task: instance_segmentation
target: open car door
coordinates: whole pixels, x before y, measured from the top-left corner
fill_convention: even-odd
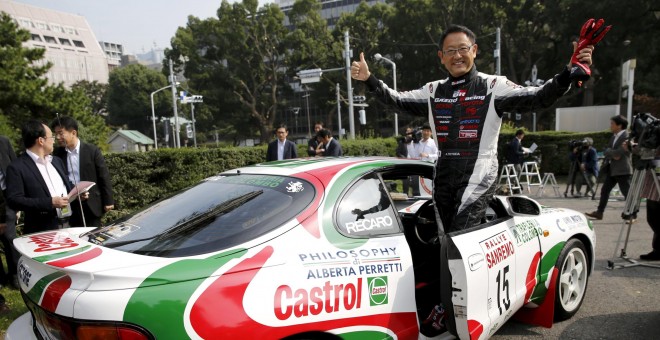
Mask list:
[[[529,294],[537,281],[540,252],[537,231],[526,231],[535,226],[535,209],[521,210],[511,205],[526,204],[533,204],[532,208],[538,208],[537,216],[540,212],[539,205],[525,197],[504,197],[496,196],[493,203],[497,206],[498,215],[495,219],[481,225],[448,234],[441,238],[441,297],[447,313],[447,326],[450,332],[462,339],[481,339],[490,337],[498,329],[529,299]]]

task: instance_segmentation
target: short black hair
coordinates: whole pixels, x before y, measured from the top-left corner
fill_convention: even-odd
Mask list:
[[[611,122],[612,121],[617,125],[621,126],[621,127],[623,130],[627,129],[628,126],[628,122],[626,118],[621,115],[616,115],[611,118]]]
[[[422,130],[427,129],[431,130],[431,128],[430,124],[426,123],[424,123],[421,127]]]
[[[29,120],[23,125],[22,130],[22,138],[24,147],[27,149],[35,145],[38,138],[46,138],[46,131],[42,122],[37,120]]]
[[[445,30],[440,38],[438,47],[441,51],[442,50],[444,42],[444,41],[449,34],[456,33],[465,33],[469,40],[474,44],[476,43],[476,37],[475,33],[465,26],[452,24]]]
[[[284,124],[279,124],[276,128],[274,132],[276,133],[278,129],[283,128],[284,128],[287,133],[289,132],[288,127]]]
[[[316,135],[318,137],[324,138],[329,137],[333,136],[332,135],[329,129],[324,129],[326,128],[319,130]]]
[[[50,126],[53,130],[57,127],[61,127],[68,131],[72,131],[74,130],[78,131],[78,124],[74,118],[66,116],[61,116],[63,117],[56,118],[52,121]]]
[[[524,135],[525,133],[523,129],[520,129],[516,131],[515,135],[517,136]]]

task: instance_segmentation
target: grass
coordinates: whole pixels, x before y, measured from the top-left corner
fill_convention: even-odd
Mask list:
[[[11,312],[5,315],[0,316],[0,338],[4,338],[7,329],[12,322],[20,316],[28,311],[21,296],[20,291],[15,289],[11,289],[8,285],[4,285],[0,290],[0,292],[5,298],[7,306],[11,309]],[[2,256],[2,262],[0,265],[6,266],[6,262],[4,256]]]

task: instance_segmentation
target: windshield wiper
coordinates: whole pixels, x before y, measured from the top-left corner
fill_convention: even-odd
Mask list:
[[[264,190],[258,190],[243,195],[227,201],[220,205],[211,208],[204,212],[178,224],[166,230],[155,238],[157,239],[161,239],[188,231],[196,228],[197,226],[202,225],[209,220],[215,218],[220,215],[227,213],[235,209],[258,196],[262,194]]]
[[[122,246],[128,244],[145,241],[152,240],[152,239],[159,240],[187,231],[191,230],[211,219],[235,209],[247,202],[262,194],[264,190],[258,190],[245,194],[224,202],[217,206],[211,208],[204,212],[197,215],[194,215],[190,218],[180,222],[160,234],[145,238],[122,241],[105,243],[101,245],[109,248]]]

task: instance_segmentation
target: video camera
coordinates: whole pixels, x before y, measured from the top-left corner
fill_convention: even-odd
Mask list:
[[[572,151],[576,148],[588,148],[591,144],[587,139],[583,139],[581,140],[573,140],[569,141],[568,146],[569,146],[569,150]]]
[[[652,160],[655,156],[655,151],[660,145],[660,119],[656,118],[649,113],[638,113],[633,117],[633,121],[631,125],[630,141],[634,141],[638,144],[639,150],[639,155],[642,160]]]
[[[406,133],[405,138],[403,141],[406,143],[410,143],[411,141],[415,143],[419,143],[419,142],[422,138],[422,129],[418,127],[418,128],[413,129],[412,133],[411,134],[407,134]]]

